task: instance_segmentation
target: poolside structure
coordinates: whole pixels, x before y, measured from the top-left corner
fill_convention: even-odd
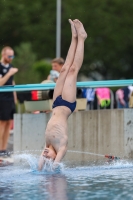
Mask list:
[[[98,154],[112,154],[117,156],[129,158],[133,158],[133,109],[112,109],[110,110],[96,110],[76,112],[70,117],[68,124],[68,139],[69,137],[68,146],[69,150],[85,152],[90,152]],[[14,151],[18,151],[33,150],[37,153],[39,153],[35,150],[41,150],[44,145],[44,134],[46,126],[51,114],[39,113],[40,114],[26,113],[22,114],[14,114]],[[78,82],[77,85],[79,87],[101,87],[122,86],[133,85],[133,80],[120,80],[118,81],[100,81],[82,82]],[[44,84],[17,85],[13,87],[0,87],[0,91],[14,91],[37,90],[42,90],[53,89],[56,84]],[[64,159],[65,160],[77,161],[84,162],[90,160],[102,159],[97,156],[93,155],[81,154],[68,152]]]

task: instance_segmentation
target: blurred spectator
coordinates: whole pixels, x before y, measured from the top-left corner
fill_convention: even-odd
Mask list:
[[[110,89],[108,88],[96,88],[95,92],[96,94],[96,96],[98,100],[98,104],[100,107],[101,108],[109,108],[109,107],[111,103],[111,98]]]
[[[60,72],[61,69],[64,63],[64,59],[62,58],[54,58],[51,62],[52,67],[52,71],[51,69],[49,76],[48,74],[47,80],[44,80],[40,83],[42,84],[47,83],[51,83],[56,82],[59,76]],[[53,97],[53,90],[44,91],[46,90],[42,91],[32,91],[31,94],[31,99],[35,101],[37,100],[41,100],[52,99]]]
[[[133,108],[133,86],[129,86],[130,92],[129,105],[130,108]]]
[[[118,89],[116,92],[116,98],[117,104],[117,108],[129,108],[129,97],[130,91],[128,87],[123,87],[125,88]]]
[[[127,86],[129,87],[124,87],[117,90],[116,93],[117,108],[129,108],[129,99],[131,94],[133,90],[133,86]]]
[[[16,95],[16,93],[10,92],[0,92],[0,156],[9,156],[9,154],[7,151],[7,145],[11,127],[11,124],[13,119],[13,115],[15,112],[15,104],[17,100]],[[14,57],[14,52],[12,48],[8,46],[3,48],[1,53],[0,70],[0,86],[9,85],[14,85],[13,76],[18,70],[17,68],[13,68],[12,63],[11,65],[12,60]]]
[[[51,62],[52,67],[52,71],[51,69],[49,76],[48,74],[47,80],[44,80],[40,83],[44,84],[45,83],[49,83],[56,82],[59,76],[61,69],[64,64],[64,62],[65,62],[63,58],[54,58]],[[32,97],[33,97],[33,93],[34,95],[34,97],[37,96],[35,97],[37,98],[31,98],[33,99],[31,100],[41,100],[52,99],[53,97],[53,90],[51,90],[45,91],[44,89],[44,91],[32,91]],[[36,92],[36,95],[35,94],[35,92]]]
[[[47,98],[49,95],[51,100],[52,99],[53,91],[53,90],[48,91],[50,92],[46,91],[47,92],[43,91],[39,91],[23,92],[19,92],[18,94],[18,98],[20,103],[24,103],[25,100],[29,101],[31,100],[35,101],[36,100],[42,100],[42,99],[44,100],[46,96],[45,94],[47,93]],[[41,82],[42,84],[47,83],[56,82],[59,76],[59,73],[64,63],[64,59],[62,58],[56,58],[51,61],[52,69],[50,72],[50,73],[47,78],[47,80],[44,80]]]
[[[64,64],[64,62],[65,62],[63,58],[54,58],[51,62],[52,67],[52,71],[51,69],[49,76],[48,74],[47,80],[43,80],[41,83],[41,84],[50,83],[56,82],[59,76],[61,69]],[[53,90],[54,92],[53,88],[52,90],[35,91],[32,91],[31,94],[31,99],[34,101],[41,100],[45,100],[52,99],[53,97]],[[79,88],[77,88],[77,96],[78,98],[82,98],[82,90]],[[42,111],[48,113],[52,111],[49,110],[45,110],[47,111]]]
[[[86,89],[82,89],[82,97],[87,99],[87,110],[91,110],[104,109],[111,109],[109,108],[113,109],[114,107],[114,95],[112,91],[108,88],[95,88],[97,89],[92,88],[88,88]]]
[[[64,64],[64,59],[62,58],[56,58],[51,61],[52,69],[50,72],[49,77],[48,75],[47,80],[51,80],[55,82],[56,82],[59,76],[60,71],[62,67]]]
[[[86,88],[88,89],[83,89],[82,92],[82,97],[87,99],[87,110],[92,110],[94,106],[93,104],[94,102],[95,93],[95,89],[91,88]]]

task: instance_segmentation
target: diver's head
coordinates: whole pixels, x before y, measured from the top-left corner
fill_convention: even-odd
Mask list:
[[[57,154],[52,146],[48,147],[50,148],[45,148],[43,152],[43,155],[45,158],[55,160]]]

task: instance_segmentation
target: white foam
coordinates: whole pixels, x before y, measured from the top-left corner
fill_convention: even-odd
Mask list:
[[[33,155],[31,154],[27,154],[26,153],[22,154],[14,155],[14,163],[18,165],[19,167],[23,165],[23,166],[28,164],[29,165],[32,172],[40,174],[58,173],[61,173],[63,170],[63,166],[65,166],[61,163],[58,163],[56,166],[53,161],[53,160],[45,158],[44,157],[45,161],[42,171],[38,171],[38,164],[39,158],[40,156]]]

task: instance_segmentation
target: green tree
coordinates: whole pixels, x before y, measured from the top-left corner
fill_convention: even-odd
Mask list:
[[[44,60],[40,60],[40,61],[35,62],[33,66],[33,67],[36,73],[37,72],[38,73],[40,82],[41,82],[46,79],[47,79],[47,75],[48,76],[51,69],[51,65],[50,62]]]
[[[38,59],[42,59],[44,57],[46,58],[55,57],[55,53],[56,29],[55,24],[56,26],[56,1],[42,0],[39,1],[23,0],[14,1],[6,0],[7,1],[2,0],[0,3],[1,12],[0,19],[0,27],[2,27],[0,33],[0,44],[1,48],[6,45],[12,46],[14,48],[15,46],[19,46],[21,42],[27,42],[32,43],[33,51],[37,53]]]
[[[67,0],[63,0],[63,10],[64,14],[63,17],[63,21],[67,18],[79,18],[83,22],[88,34],[88,37],[85,43],[85,57],[83,66],[81,70],[85,74],[89,75],[96,72],[103,75],[103,77],[106,79],[132,78],[132,74],[130,72],[132,69],[133,63],[133,59],[132,55],[133,51],[133,24],[132,20],[133,12],[132,13],[133,7],[133,2],[129,0],[124,1],[116,0],[109,1],[105,0],[100,1],[96,0],[92,0],[90,1],[86,0],[82,1],[72,0],[70,5]],[[69,38],[64,35],[69,34],[66,30],[63,23],[63,31],[62,36],[63,46],[67,46]],[[65,54],[64,49],[63,48],[64,55]],[[76,6],[76,9],[73,7]]]
[[[16,66],[19,70],[15,77],[15,80],[16,84],[20,84],[35,83],[39,81],[38,75],[35,72],[33,68],[33,65],[36,59],[36,55],[35,54],[32,50],[31,44],[29,43],[21,43],[20,46],[19,46],[15,48],[15,52],[16,56],[13,62],[15,68]]]
[[[68,22],[68,17],[73,19],[77,18],[82,21],[88,34],[88,37],[85,43],[85,53],[83,66],[80,72],[88,76],[92,76],[96,77],[95,73],[102,75],[106,79],[132,78],[132,74],[131,72],[133,64],[133,56],[132,58],[133,50],[133,20],[132,22],[133,14],[133,2],[130,0],[111,0],[113,1],[105,0],[100,1],[98,0],[62,0],[62,14],[61,47],[61,56],[65,59],[71,39],[70,26]],[[0,34],[0,45],[1,49],[4,45],[9,45],[13,47],[18,46],[23,42],[28,42],[32,44],[33,52],[35,52],[37,56],[37,61],[46,58],[55,58],[56,36],[56,1],[42,0],[38,1],[24,0],[13,1],[7,0],[5,1],[0,1],[1,14],[0,17],[0,25],[1,29]]]

